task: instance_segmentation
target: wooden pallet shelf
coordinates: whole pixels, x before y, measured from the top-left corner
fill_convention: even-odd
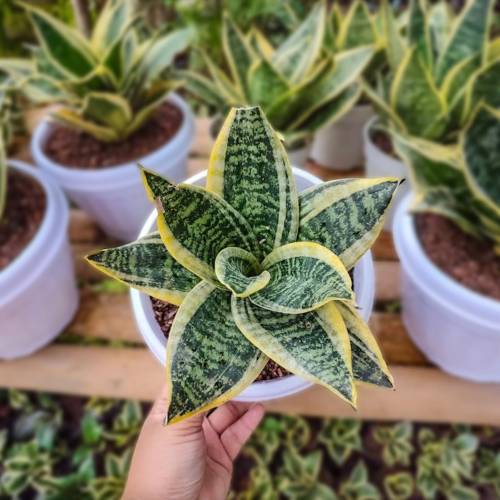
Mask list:
[[[87,285],[82,288],[80,308],[67,332],[85,337],[127,342],[128,347],[53,344],[29,357],[12,361],[0,361],[0,386],[79,395],[152,400],[159,391],[164,380],[164,369],[147,350],[136,328],[127,293],[119,294],[97,292],[94,285],[103,279],[102,275],[86,264],[81,257],[94,250],[115,245],[115,241],[108,239],[88,216],[80,210],[72,208],[69,232],[78,280]],[[315,387],[291,397],[267,403],[271,411],[297,413],[315,416],[330,416],[384,420],[406,419],[439,422],[465,422],[480,424],[500,425],[500,384],[476,384],[450,376],[431,366],[414,345],[408,336],[399,314],[377,310],[373,313],[370,323],[395,376],[396,390],[390,391],[368,387],[360,387],[359,408],[356,412],[320,387]],[[391,234],[383,232],[373,248],[376,277],[376,302],[380,304],[400,300],[399,273],[400,269]],[[188,164],[189,175],[194,174],[207,166],[207,158],[212,142],[208,133],[208,120],[198,120],[196,137]],[[324,179],[363,175],[359,169],[340,173],[323,169],[317,165],[309,165],[309,171]],[[25,147],[18,156],[28,161],[29,153]]]

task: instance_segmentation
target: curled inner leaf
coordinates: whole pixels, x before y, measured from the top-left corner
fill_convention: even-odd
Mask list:
[[[270,279],[270,274],[266,271],[262,271],[256,258],[248,252],[240,248],[234,247],[228,247],[220,252],[217,257],[215,263],[215,273],[220,282],[228,288],[238,297],[247,297],[265,287],[268,283]]]

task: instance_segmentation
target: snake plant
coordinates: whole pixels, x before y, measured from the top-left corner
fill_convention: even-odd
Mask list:
[[[324,2],[318,2],[293,33],[279,47],[274,47],[261,31],[255,28],[244,34],[229,16],[225,16],[223,26],[223,46],[225,58],[225,67],[218,67],[208,56],[204,57],[209,77],[189,70],[183,73],[187,88],[191,93],[216,110],[223,116],[234,106],[257,105],[262,108],[273,127],[284,136],[288,147],[292,148],[306,140],[320,127],[336,120],[348,111],[360,96],[361,88],[358,82],[359,77],[370,61],[375,49],[369,44],[327,55],[323,49],[326,27],[327,10]]]
[[[278,135],[271,127],[259,107],[231,109],[210,156],[206,189],[184,184],[176,185],[151,171],[141,170],[148,196],[158,207],[158,231],[130,244],[88,255],[88,261],[103,272],[150,295],[180,306],[169,335],[166,358],[170,403],[167,421],[174,422],[209,409],[237,395],[255,380],[270,358],[288,370],[312,382],[321,384],[354,406],[356,402],[355,380],[392,388],[392,379],[375,340],[357,310],[349,271],[372,244],[382,228],[384,215],[399,182],[392,178],[331,181],[298,194],[287,155]]]
[[[412,0],[405,38],[397,37],[395,31],[388,30],[386,36],[387,49],[391,52],[391,70],[384,80],[380,77],[375,88],[364,84],[364,89],[374,104],[386,128],[391,132],[447,144],[455,141],[460,131],[473,115],[478,104],[482,101],[494,107],[500,106],[500,93],[496,84],[500,70],[500,59],[499,40],[489,42],[493,0],[469,0],[459,16],[454,16],[450,8],[441,2],[431,7],[423,0]]]
[[[103,142],[111,142],[123,140],[142,126],[163,101],[176,84],[165,77],[165,73],[172,64],[173,58],[187,47],[190,36],[189,30],[178,30],[167,34],[160,32],[144,37],[134,11],[134,2],[129,0],[108,0],[97,19],[90,38],[86,39],[75,29],[69,27],[40,9],[25,4],[40,46],[34,49],[32,61],[28,64],[24,61],[4,59],[0,63],[0,67],[22,80],[24,91],[29,98],[38,103],[56,103],[60,105],[52,114],[53,119],[63,124],[86,132]]]

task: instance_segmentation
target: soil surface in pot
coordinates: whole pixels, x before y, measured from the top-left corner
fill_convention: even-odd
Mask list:
[[[494,253],[491,243],[479,240],[466,234],[454,223],[442,216],[435,214],[417,214],[415,219],[418,236],[427,255],[441,270],[468,288],[495,299],[500,300],[500,257]]]
[[[399,159],[394,149],[392,141],[390,136],[385,132],[381,130],[370,130],[370,136],[374,144],[381,150],[388,155],[398,160]]]
[[[34,237],[43,219],[46,207],[46,197],[43,189],[38,182],[28,175],[9,169],[8,176],[8,191],[5,210],[0,221],[0,270],[4,269],[18,256]]]
[[[170,303],[153,298],[151,298],[155,318],[159,325],[163,333],[167,339],[178,308]],[[282,377],[290,374],[287,370],[280,366],[272,360],[270,360],[257,378],[256,381],[270,380],[276,378]]]
[[[72,129],[56,124],[45,145],[44,153],[53,161],[68,168],[81,169],[95,169],[106,168],[137,160],[153,152],[170,141],[180,128],[183,120],[182,112],[176,105],[166,101],[153,115],[149,121],[140,129],[123,141],[112,143],[105,143],[84,132]]]

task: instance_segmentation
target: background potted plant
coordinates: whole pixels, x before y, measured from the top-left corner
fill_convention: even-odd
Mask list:
[[[367,177],[386,175],[405,176],[406,168],[395,150],[393,142],[394,134],[415,137],[443,144],[452,144],[465,124],[470,119],[473,108],[466,98],[466,89],[474,85],[484,71],[491,73],[490,67],[498,56],[494,51],[482,49],[487,45],[490,31],[492,2],[488,0],[469,1],[459,16],[455,17],[450,7],[441,2],[429,8],[422,0],[413,0],[410,6],[408,23],[404,45],[393,51],[394,55],[390,60],[392,69],[384,80],[380,80],[376,88],[366,85],[364,89],[376,108],[378,116],[366,125],[364,135]],[[393,220],[391,213],[387,224]],[[494,94],[494,87],[488,90]],[[470,34],[471,25],[475,26]]]
[[[401,20],[395,17],[392,7],[387,0],[383,1],[375,14],[370,13],[365,2],[358,0],[351,3],[347,10],[343,10],[338,3],[333,4],[327,20],[325,42],[325,51],[332,54],[366,45],[371,45],[377,50],[372,60],[365,70],[363,76],[367,81],[374,82],[378,74],[387,69],[388,58],[393,56],[393,50],[396,44],[400,42],[400,29],[403,24]],[[312,159],[323,166],[337,170],[349,169],[364,164],[363,145],[363,127],[374,113],[371,103],[362,94],[353,107],[340,119],[318,130],[314,138],[311,153]],[[391,43],[387,43],[390,35]]]
[[[1,326],[0,345],[0,359],[7,359],[27,355],[51,341],[70,321],[77,309],[78,301],[72,258],[67,236],[67,230],[69,214],[66,200],[62,192],[41,172],[22,162],[6,159],[4,143],[9,144],[18,130],[21,115],[15,101],[15,90],[10,80],[4,80],[0,86],[0,322]]]
[[[327,10],[324,2],[318,2],[293,33],[276,48],[256,27],[244,34],[228,15],[224,18],[222,39],[225,59],[223,67],[218,65],[205,54],[204,59],[209,78],[200,73],[188,70],[183,73],[188,91],[217,111],[219,118],[226,115],[231,107],[245,105],[258,105],[263,109],[271,124],[284,137],[291,164],[303,166],[308,156],[312,138],[316,130],[342,117],[358,99],[361,91],[358,79],[372,58],[375,49],[368,45],[327,55],[323,51]]]
[[[157,231],[127,245],[88,256],[89,262],[104,272],[147,294],[180,306],[168,335],[168,343],[159,344],[164,357],[165,344],[170,396],[169,421],[173,422],[213,407],[239,394],[251,385],[271,359],[282,368],[298,375],[306,381],[323,385],[353,405],[356,401],[355,379],[392,388],[392,380],[375,341],[356,307],[349,272],[381,231],[385,211],[399,182],[394,179],[336,181],[311,187],[298,196],[293,174],[284,147],[259,107],[233,109],[225,121],[211,155],[206,188],[185,184],[177,185],[150,171],[142,171],[149,198],[158,205]],[[308,384],[289,377],[256,383],[251,398],[264,399],[286,395],[283,386],[296,384],[288,393],[305,388]],[[150,325],[139,316],[139,326],[148,344],[152,344]],[[363,295],[362,288],[373,286],[373,275],[359,284],[359,295]]]
[[[410,203],[409,195],[398,209],[394,227],[395,242],[402,265],[402,282],[403,318],[409,334],[424,353],[444,370],[456,375],[484,382],[500,382],[500,287],[500,178],[498,174],[500,166],[500,110],[482,104],[462,134],[458,146],[430,148],[427,144],[420,145],[401,139],[397,140],[397,151],[409,166],[416,192],[412,203],[413,213],[407,213]]]
[[[26,6],[40,45],[34,49],[30,66],[15,60],[3,60],[0,66],[22,80],[24,93],[35,102],[57,104],[51,116],[37,127],[32,138],[32,154],[37,165],[53,177],[73,201],[94,217],[108,234],[121,239],[130,239],[137,234],[148,211],[147,200],[143,194],[135,162],[140,160],[144,165],[162,172],[179,181],[185,177],[186,158],[193,135],[193,119],[187,104],[178,96],[169,92],[177,85],[166,74],[175,56],[187,47],[190,35],[188,30],[178,30],[171,33],[149,33],[134,13],[134,2],[123,0],[109,0],[101,12],[88,39],[41,10]]]

